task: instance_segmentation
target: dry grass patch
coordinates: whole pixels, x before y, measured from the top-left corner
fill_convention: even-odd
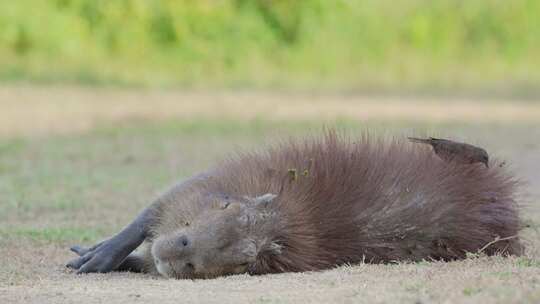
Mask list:
[[[540,121],[540,102],[512,100],[492,102],[479,102],[465,98],[447,99],[427,98],[421,99],[381,97],[367,97],[348,95],[320,95],[241,92],[223,92],[219,93],[141,90],[107,89],[96,89],[76,87],[45,87],[5,86],[0,88],[0,106],[3,110],[0,114],[0,136],[9,136],[25,134],[69,133],[88,130],[105,123],[118,122],[137,119],[141,120],[160,121],[171,119],[210,119],[247,120],[258,119],[274,121],[308,120],[331,121],[339,118],[363,121],[373,119],[394,121],[399,120],[426,122],[528,123]]]
[[[299,273],[259,276],[238,275],[210,280],[170,280],[159,277],[128,273],[96,274],[76,276],[60,266],[71,256],[65,249],[64,244],[50,244],[28,241],[19,241],[1,249],[0,254],[10,257],[0,264],[3,270],[1,274],[0,300],[4,303],[70,303],[74,302],[95,303],[155,302],[166,303],[362,303],[538,303],[540,299],[540,268],[538,264],[530,264],[526,258],[483,257],[448,263],[435,262],[389,265],[368,265],[346,266],[323,272]]]

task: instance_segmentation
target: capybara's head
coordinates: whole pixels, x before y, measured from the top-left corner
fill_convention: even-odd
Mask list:
[[[255,262],[258,254],[263,247],[268,246],[267,241],[260,234],[261,227],[265,225],[267,219],[275,216],[268,208],[269,203],[277,196],[273,194],[266,194],[256,197],[232,197],[224,195],[209,195],[208,208],[200,214],[191,222],[173,233],[158,236],[153,242],[151,250],[155,265],[159,273],[167,277],[180,278],[211,278],[224,275],[243,273],[247,272],[250,265]]]

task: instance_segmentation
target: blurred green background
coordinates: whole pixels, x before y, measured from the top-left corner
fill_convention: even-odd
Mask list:
[[[389,91],[454,91],[509,92],[519,94],[535,94],[540,90],[540,0],[475,0],[467,1],[445,0],[404,0],[400,1],[372,0],[302,0],[153,0],[18,0],[0,2],[0,79],[6,81],[66,82],[167,87],[269,88]]]

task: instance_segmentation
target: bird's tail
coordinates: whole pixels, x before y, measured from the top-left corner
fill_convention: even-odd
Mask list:
[[[432,139],[424,139],[412,137],[408,137],[408,138],[411,142],[418,143],[430,144]]]

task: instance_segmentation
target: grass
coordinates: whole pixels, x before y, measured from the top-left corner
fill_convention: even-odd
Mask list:
[[[99,238],[103,236],[103,232],[95,229],[91,230],[90,229],[70,228],[54,228],[32,229],[24,228],[22,229],[8,229],[0,230],[0,237],[16,239],[27,239],[40,242],[65,242],[69,241],[74,242],[95,242],[99,240]]]
[[[76,87],[43,87],[16,85],[0,87],[0,96],[5,117],[0,121],[0,136],[11,137],[16,141],[18,135],[36,136],[54,133],[70,133],[99,128],[104,132],[113,132],[117,123],[132,129],[148,120],[167,123],[159,126],[183,133],[197,132],[203,134],[205,128],[217,135],[229,132],[256,133],[262,130],[268,122],[281,124],[289,130],[301,125],[305,128],[326,123],[357,126],[367,122],[387,126],[393,122],[410,122],[409,126],[419,125],[462,124],[507,124],[534,125],[540,118],[540,105],[536,99],[524,101],[504,98],[496,99],[445,98],[425,97],[421,98],[380,96],[372,97],[344,94],[290,94],[271,92],[266,93],[247,91],[236,93],[229,91],[206,92],[202,91],[156,90],[107,88],[95,89]]]
[[[174,1],[115,1],[69,0],[42,1],[23,0],[19,1],[3,1],[0,5],[0,78],[5,80],[49,82],[67,81],[101,85],[145,85],[149,86],[293,88],[436,91],[443,90],[485,91],[495,95],[508,90],[521,94],[538,91],[540,72],[532,67],[540,65],[540,14],[540,2],[535,0],[443,1],[410,0],[400,1],[354,0],[325,1],[321,0],[291,1],[276,0]]]
[[[526,257],[521,257],[516,260],[516,264],[520,267],[533,267],[540,268],[540,261]]]
[[[115,102],[125,103],[122,111],[130,110],[130,99],[122,95],[101,95],[102,103],[84,99],[70,99],[72,108],[64,106],[58,111],[37,111],[22,122],[37,122],[43,118],[65,124],[57,129],[38,130],[39,123],[28,123],[24,132],[7,133],[10,122],[15,116],[0,114],[0,128],[6,132],[0,137],[0,257],[0,303],[26,302],[67,303],[82,300],[121,303],[136,300],[169,303],[181,302],[238,303],[311,303],[317,302],[396,303],[466,302],[471,303],[537,303],[540,299],[540,240],[538,232],[529,227],[522,236],[527,240],[527,255],[520,257],[488,257],[478,254],[463,261],[449,263],[429,262],[382,265],[363,264],[346,266],[324,272],[254,276],[242,275],[202,281],[170,280],[128,273],[98,274],[79,276],[67,272],[63,266],[74,255],[66,248],[75,243],[91,244],[119,230],[159,193],[177,180],[203,170],[230,152],[260,147],[267,142],[283,136],[305,134],[320,130],[321,122],[314,118],[280,117],[277,112],[266,113],[266,108],[255,107],[256,116],[265,118],[244,120],[241,116],[221,119],[208,115],[203,119],[186,119],[185,113],[171,111],[171,116],[116,116],[79,129],[72,126],[81,117],[71,114],[73,109],[94,109],[96,113],[107,113]],[[540,127],[537,122],[515,123],[504,120],[482,120],[465,123],[450,120],[437,123],[425,116],[423,122],[418,120],[374,118],[363,121],[333,117],[325,120],[328,125],[336,125],[354,135],[368,128],[375,134],[440,134],[479,142],[496,156],[506,158],[520,176],[530,181],[531,201],[540,199],[538,156],[540,146],[531,144],[531,139],[540,136]],[[347,102],[336,102],[330,96],[330,103],[323,98],[315,103],[333,113],[347,110]],[[531,227],[536,228],[540,222],[540,210],[533,205],[524,215]],[[26,94],[36,100],[51,100],[56,96],[26,89]],[[277,109],[290,100],[277,98],[270,103]],[[259,99],[253,94],[253,105],[259,104]],[[5,108],[8,101],[0,99],[0,105]],[[416,102],[408,105],[421,111]],[[527,103],[514,105],[528,109]],[[158,97],[153,108],[160,108]],[[68,96],[84,95],[83,91]],[[269,100],[268,96],[262,95],[260,99]]]

